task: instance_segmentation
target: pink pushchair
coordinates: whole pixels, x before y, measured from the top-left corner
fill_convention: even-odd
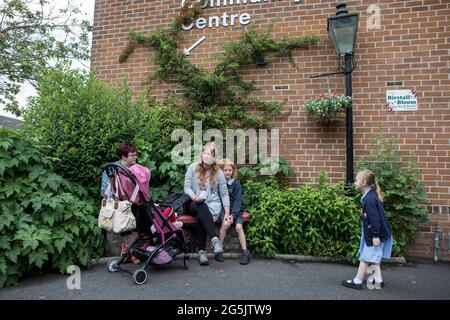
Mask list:
[[[175,214],[171,206],[160,204],[156,204],[150,199],[146,199],[143,193],[139,190],[140,203],[136,218],[137,228],[139,235],[129,247],[129,253],[140,260],[142,264],[137,270],[131,272],[121,267],[121,265],[124,261],[127,253],[123,253],[119,259],[113,259],[108,262],[108,270],[111,272],[122,271],[132,275],[134,282],[139,285],[144,284],[147,280],[148,275],[146,270],[150,265],[155,266],[160,266],[169,264],[179,254],[184,253],[183,262],[184,269],[188,268],[187,261],[189,260],[188,249],[188,245],[186,244],[184,232],[181,228],[177,228],[171,221],[170,217]],[[125,168],[116,164],[112,164],[107,167],[106,171],[109,177],[113,179],[121,179],[125,176],[135,187],[138,182],[133,174]],[[140,221],[148,220],[138,216],[144,214],[150,217],[150,224],[145,224],[145,228],[139,225]]]

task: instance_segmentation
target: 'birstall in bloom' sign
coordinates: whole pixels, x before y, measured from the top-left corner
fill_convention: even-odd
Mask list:
[[[386,90],[387,105],[388,111],[414,111],[418,110],[417,95],[417,91],[414,89],[410,90]]]

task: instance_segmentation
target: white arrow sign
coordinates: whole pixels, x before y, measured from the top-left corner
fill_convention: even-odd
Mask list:
[[[190,52],[197,46],[202,42],[205,40],[205,36],[203,36],[195,42],[192,46],[187,49],[185,47],[184,52],[185,55],[190,55]]]

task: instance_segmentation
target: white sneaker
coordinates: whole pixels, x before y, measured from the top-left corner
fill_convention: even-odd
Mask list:
[[[219,240],[215,239],[211,241],[213,242],[212,243],[215,255],[216,254],[223,253],[224,249],[223,251],[223,246],[220,242]]]
[[[204,250],[200,250],[199,253],[199,263],[202,267],[203,266],[209,265],[209,263],[206,251]]]

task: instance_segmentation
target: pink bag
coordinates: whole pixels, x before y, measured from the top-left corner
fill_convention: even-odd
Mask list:
[[[150,170],[143,166],[136,164],[127,169],[135,178],[141,192],[139,193],[134,202],[135,204],[140,205],[149,200],[149,184],[151,176]],[[135,188],[131,180],[126,173],[123,168],[118,169],[118,174],[124,194],[119,193],[119,197],[121,200],[130,199],[132,195]],[[142,199],[141,193],[144,197]]]
[[[142,193],[144,194],[145,200],[146,201],[150,200],[149,199],[149,188],[151,176],[151,172],[147,167],[137,164],[133,165],[129,168],[130,171],[135,177]]]

